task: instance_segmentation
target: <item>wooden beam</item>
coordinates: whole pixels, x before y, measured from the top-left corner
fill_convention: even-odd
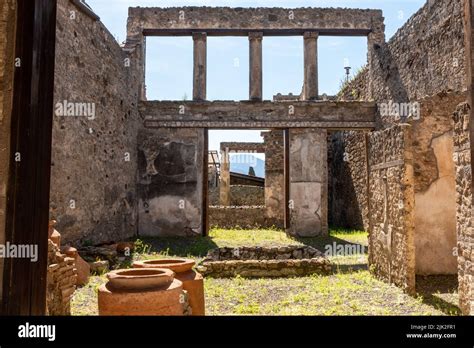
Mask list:
[[[7,194],[8,199],[6,215],[6,241],[18,245],[34,245],[38,247],[38,259],[35,263],[28,259],[7,259],[5,268],[2,312],[6,315],[44,315],[46,311],[46,289],[48,242],[49,199],[51,160],[51,147],[53,112],[56,11],[56,0],[18,0],[16,56],[21,59],[21,67],[16,68],[14,82],[11,139],[10,173]],[[22,161],[14,161],[14,153],[19,153]]]

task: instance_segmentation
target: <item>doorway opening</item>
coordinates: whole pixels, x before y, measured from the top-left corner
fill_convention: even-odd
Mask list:
[[[285,161],[284,130],[209,130],[208,160],[208,218],[210,228],[283,228],[285,217]]]

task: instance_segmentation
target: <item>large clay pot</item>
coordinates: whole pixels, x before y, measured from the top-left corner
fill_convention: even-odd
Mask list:
[[[184,314],[183,287],[182,282],[174,278],[174,273],[167,269],[161,269],[155,268],[147,269],[137,269],[119,270],[108,273],[107,276],[109,282],[101,286],[98,291],[99,315],[110,316],[155,316],[160,315],[181,316]]]
[[[184,259],[175,258],[171,259],[158,259],[142,261],[136,261],[132,264],[134,268],[163,268],[168,269],[176,273],[174,277],[183,283],[183,288],[188,292],[189,300],[189,304],[192,310],[192,315],[197,316],[201,316],[205,315],[204,285],[202,275],[192,269],[195,264],[195,261],[191,259]]]

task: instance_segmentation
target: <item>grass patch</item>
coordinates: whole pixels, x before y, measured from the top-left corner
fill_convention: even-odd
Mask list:
[[[209,233],[208,237],[199,236],[190,238],[170,237],[152,238],[142,237],[134,242],[140,247],[137,250],[146,252],[138,252],[137,259],[146,259],[160,257],[177,256],[194,258],[199,261],[205,257],[209,250],[221,247],[262,246],[305,245],[311,246],[325,253],[326,246],[334,243],[342,245],[354,244],[367,246],[367,233],[362,231],[335,229],[330,231],[329,236],[316,237],[310,238],[294,238],[287,235],[284,230],[276,229],[251,229],[247,230],[235,229],[228,230],[213,228]]]
[[[367,269],[367,254],[344,256],[330,256],[331,261],[335,264],[335,273],[328,276],[317,275],[295,278],[247,279],[239,277],[229,279],[205,278],[206,311],[208,315],[456,315],[460,313],[457,304],[457,285],[454,277],[426,277],[417,279],[418,297],[407,296],[401,289],[373,278]],[[291,244],[312,246],[324,252],[327,245],[367,245],[367,232],[332,229],[329,236],[312,238],[299,239],[288,237],[283,230],[234,230],[212,229],[209,237],[181,238],[142,238],[136,241],[136,249],[132,259],[146,259],[173,256],[194,258],[198,262],[213,248],[222,247],[286,245]],[[88,285],[77,290],[72,301],[72,315],[97,315],[97,288],[107,280],[104,275],[92,277]]]

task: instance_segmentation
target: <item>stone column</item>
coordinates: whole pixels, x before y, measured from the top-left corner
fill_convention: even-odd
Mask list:
[[[221,149],[221,155],[220,178],[219,188],[220,196],[220,205],[225,206],[230,206],[230,158],[227,149]]]
[[[327,131],[319,129],[290,129],[290,193],[290,227],[287,232],[292,235],[300,237],[311,237],[324,235],[328,235],[328,227],[327,212],[328,208],[327,151]]]
[[[284,227],[285,205],[285,191],[284,168],[285,164],[284,159],[284,139],[282,130],[273,130],[269,132],[262,132],[265,144],[265,216],[271,224],[273,224],[278,227]]]
[[[194,51],[194,57],[193,80],[193,100],[206,100],[206,92],[207,60],[207,34],[200,32],[198,33],[193,33]]]
[[[263,32],[250,32],[249,35],[249,54],[250,58],[249,73],[249,99],[255,101],[262,101],[262,92],[263,88],[262,77],[262,46]]]
[[[319,36],[317,32],[304,32],[304,83],[303,94],[304,100],[314,100],[318,98],[318,62],[317,64],[318,57],[317,50],[318,36]]]

